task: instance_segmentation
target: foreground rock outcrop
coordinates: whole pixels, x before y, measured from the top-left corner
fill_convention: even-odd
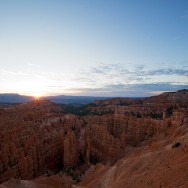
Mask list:
[[[73,187],[92,188],[97,188],[101,187],[106,188],[122,188],[131,187],[138,188],[142,187],[146,188],[171,187],[188,187],[188,183],[187,179],[188,175],[188,125],[183,124],[181,127],[175,125],[169,129],[166,133],[154,138],[150,140],[141,147],[137,148],[133,151],[127,149],[127,154],[113,166],[106,166],[100,163],[95,166],[91,167],[86,173],[79,185]],[[178,147],[173,147],[173,145],[178,142],[182,144]]]
[[[71,188],[74,183],[75,185],[75,183],[72,179],[72,178],[64,174],[57,174],[59,175],[54,175],[50,177],[48,176],[41,176],[33,180],[23,180],[11,178],[9,181],[5,182],[4,183],[0,185],[0,188],[7,188],[5,187],[12,188]]]

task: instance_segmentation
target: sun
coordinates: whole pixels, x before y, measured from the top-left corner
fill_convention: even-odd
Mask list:
[[[39,100],[41,96],[37,95],[34,96],[36,100]]]
[[[30,93],[33,93],[31,95],[36,99],[34,100],[38,100],[43,96],[45,96],[43,94],[45,93],[42,91],[36,90]]]
[[[42,94],[36,93],[37,94],[32,94],[32,95],[35,99],[36,100],[40,100],[40,99],[42,96]]]

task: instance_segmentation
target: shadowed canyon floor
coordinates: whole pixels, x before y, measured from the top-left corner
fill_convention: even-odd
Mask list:
[[[16,187],[21,188],[53,188],[57,187],[66,188],[86,188],[153,187],[188,187],[188,90],[182,90],[177,92],[165,93],[155,97],[139,99],[129,99],[123,98],[100,100],[93,103],[82,108],[82,115],[66,114],[61,107],[49,101],[37,101],[16,105],[1,105],[0,110],[0,183],[0,188]]]

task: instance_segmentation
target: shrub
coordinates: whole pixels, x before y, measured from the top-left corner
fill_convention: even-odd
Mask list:
[[[179,142],[175,142],[172,146],[172,148],[176,148],[180,146],[182,144]]]

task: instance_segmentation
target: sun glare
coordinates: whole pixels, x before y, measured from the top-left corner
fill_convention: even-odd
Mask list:
[[[39,100],[41,96],[37,95],[34,96],[36,100]]]
[[[42,93],[33,93],[32,96],[37,100],[38,100],[43,96]]]

